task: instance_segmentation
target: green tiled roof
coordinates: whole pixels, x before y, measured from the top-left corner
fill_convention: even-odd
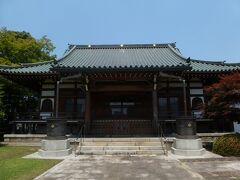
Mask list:
[[[190,60],[190,66],[192,67],[191,72],[227,72],[231,71],[240,70],[240,64],[229,64],[222,62],[207,61],[199,60]]]
[[[53,61],[49,61],[49,62],[36,63],[28,64],[24,64],[20,66],[15,67],[3,66],[0,67],[0,71],[1,73],[18,74],[45,74],[54,73],[49,69],[52,67]]]
[[[53,62],[54,61],[39,63],[29,64],[25,64],[18,67],[14,67],[4,66],[0,67],[0,74],[52,74],[56,71],[62,71],[60,70],[71,71],[106,70],[136,70],[140,69],[153,70],[176,70],[178,69],[185,70],[190,73],[198,72],[199,73],[229,72],[237,70],[240,70],[240,64],[228,64],[223,62],[219,62],[198,60],[194,60],[182,56],[180,52],[172,42],[171,44],[147,44],[125,45],[95,45],[91,46],[83,45],[70,45],[67,53],[61,58]]]
[[[71,51],[54,66],[54,69],[66,69],[70,68],[82,70],[99,69],[150,69],[165,69],[174,68],[189,69],[189,64],[185,60],[185,59],[174,52],[175,44],[157,44],[153,45],[146,44],[148,45],[107,45],[85,46],[73,46]]]

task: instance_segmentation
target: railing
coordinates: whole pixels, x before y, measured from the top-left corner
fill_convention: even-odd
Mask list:
[[[161,145],[165,156],[166,155],[167,157],[168,153],[167,144],[165,148],[164,144],[166,144],[163,139],[165,139],[166,142],[166,137],[164,135],[162,127],[160,123],[158,123],[157,126],[157,130],[158,136],[160,139]]]
[[[16,134],[46,134],[46,129],[47,120],[19,120],[17,121],[12,121],[9,123],[11,126],[11,133]],[[70,136],[75,136],[78,134],[79,126],[80,125],[84,123],[84,120],[78,119],[80,120],[67,120],[67,134],[72,135]]]
[[[45,134],[46,132],[46,120],[19,120],[15,121],[12,121],[8,123],[12,126],[11,130],[11,133],[16,134]]]
[[[181,116],[185,116],[185,112],[183,111],[159,111],[158,114],[159,119],[176,119],[176,118]],[[201,119],[204,118],[204,112],[200,110],[189,110],[188,112],[187,110],[187,115],[190,116],[192,116],[197,119]]]
[[[74,120],[75,119],[84,119],[84,113],[74,112],[60,112],[58,113],[59,117],[64,117],[65,118]]]
[[[24,121],[29,120],[38,120],[40,119],[39,112],[27,112],[17,113],[18,112],[12,114],[13,117],[12,118],[17,121],[22,120],[26,120]]]
[[[114,120],[93,120],[91,123],[91,130],[92,134],[100,136],[127,136],[144,135],[148,135],[152,133],[152,121],[150,120],[127,119],[116,119]]]
[[[76,139],[75,138],[74,142],[75,155],[76,157],[77,145],[79,145],[79,153],[80,155],[82,145],[84,141],[85,135],[85,124],[83,124],[80,129]],[[79,139],[79,143],[78,141]]]

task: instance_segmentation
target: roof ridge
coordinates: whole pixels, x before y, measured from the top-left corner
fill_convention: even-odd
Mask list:
[[[224,63],[224,61],[217,61],[205,60],[195,59],[191,59],[191,61],[200,62],[207,63],[220,64]]]
[[[54,62],[54,60],[50,60],[52,61],[37,62],[33,63],[21,63],[16,66],[4,65],[0,65],[0,68],[9,69],[16,69],[26,67],[30,67],[42,65]]]
[[[85,48],[98,49],[119,48],[153,48],[164,47],[168,47],[168,45],[170,45],[174,47],[176,46],[175,43],[163,43],[161,44],[155,43],[151,44],[105,44],[93,45],[89,45],[69,44],[70,49],[72,46],[76,46],[76,49],[87,49]]]
[[[170,45],[167,47],[171,48],[169,49],[172,50],[174,54],[175,54],[186,61],[186,63],[188,63],[187,60],[191,57],[186,57],[181,54],[180,51],[178,51],[175,49],[176,48]]]
[[[226,61],[214,61],[204,60],[194,59],[190,59],[190,61],[195,62],[202,63],[211,64],[220,65],[235,66],[239,66],[240,64],[240,63],[226,63]]]
[[[234,66],[240,66],[240,63],[226,63],[226,61],[209,61],[203,60],[191,59],[189,56],[188,58],[184,56],[178,51],[173,47],[170,45],[169,46],[169,47],[175,54],[189,62],[193,61],[201,63],[206,63],[219,65]]]
[[[18,67],[28,67],[41,65],[48,64],[54,62],[54,60],[52,60],[48,61],[39,62],[31,63],[20,63],[21,66]]]
[[[7,69],[15,68],[19,67],[23,67],[21,66],[14,66],[6,65],[2,64],[1,66],[0,64],[0,68]]]
[[[57,64],[66,57],[72,52],[73,52],[74,49],[76,49],[76,45],[70,45],[68,46],[72,48],[68,48],[70,49],[66,52],[65,53],[62,57],[59,58],[54,61],[54,65],[53,66],[56,64]]]
[[[226,63],[229,65],[236,66],[240,66],[240,63]]]

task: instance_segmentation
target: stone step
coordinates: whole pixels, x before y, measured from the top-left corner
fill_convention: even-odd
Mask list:
[[[80,154],[91,155],[141,155],[139,154],[146,155],[144,154],[149,155],[155,154],[160,155],[160,154],[163,155],[164,153],[164,151],[162,150],[81,150]]]
[[[80,145],[85,146],[157,146],[161,145],[161,142],[159,141],[157,142],[82,142],[82,144]]]
[[[161,150],[163,149],[162,146],[82,146],[80,147],[81,151],[85,151],[98,150]]]
[[[114,154],[121,154],[125,155],[130,154],[164,154],[164,151],[161,143],[161,139],[156,137],[148,137],[138,138],[140,137],[135,138],[131,137],[132,138],[84,138],[82,142],[78,147],[76,152],[79,154],[96,154],[96,155],[100,154],[104,155],[105,154],[113,155]]]
[[[84,142],[156,142],[160,140],[160,138],[156,137],[152,137],[150,138],[84,138]]]

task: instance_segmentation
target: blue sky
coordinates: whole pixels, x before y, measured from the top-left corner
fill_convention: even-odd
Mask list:
[[[11,30],[24,31],[30,32],[34,37],[39,38],[46,34],[51,39],[56,47],[55,53],[60,57],[67,47],[67,43],[74,44],[116,44],[139,43],[161,43],[176,42],[183,55],[191,58],[211,60],[225,60],[228,62],[240,62],[240,0],[0,0],[0,27],[6,27]]]

